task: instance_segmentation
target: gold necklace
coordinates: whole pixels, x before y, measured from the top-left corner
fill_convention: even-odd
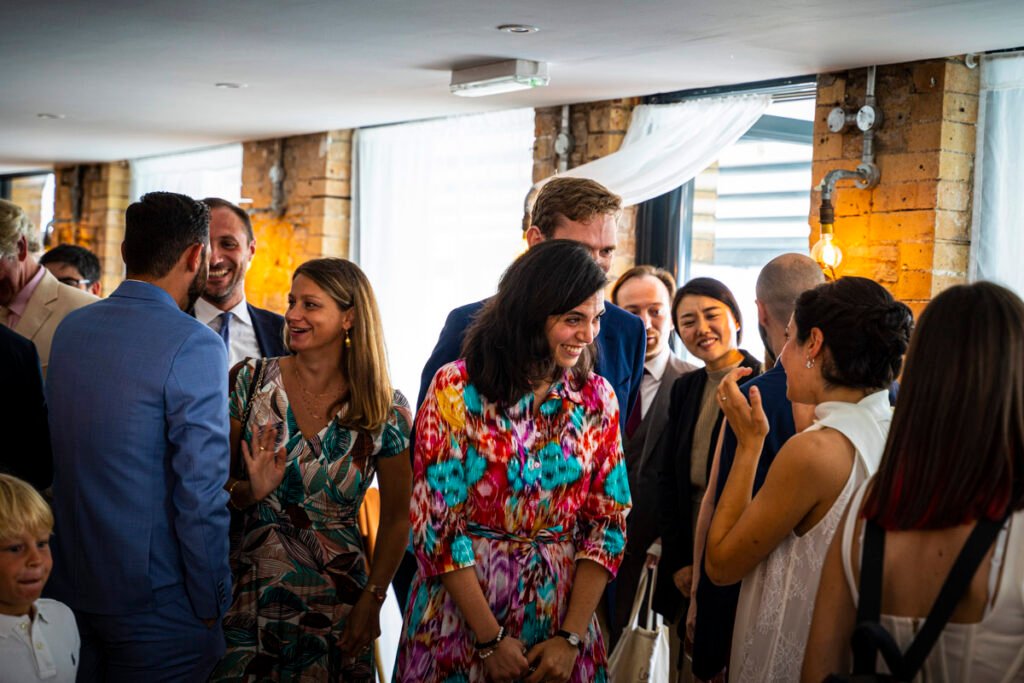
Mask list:
[[[303,384],[295,363],[293,359],[291,365],[293,370],[293,374],[300,389],[302,396],[303,403],[310,414],[316,419],[321,421],[327,418],[324,414],[320,414],[317,410],[323,397],[329,397],[333,395],[338,395],[338,390],[336,389],[318,393],[308,391]]]

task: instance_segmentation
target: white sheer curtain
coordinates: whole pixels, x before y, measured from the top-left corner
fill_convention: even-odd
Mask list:
[[[617,152],[567,171],[562,175],[596,180],[621,196],[625,205],[636,204],[661,195],[686,183],[714,161],[725,148],[734,143],[763,115],[771,103],[771,95],[754,94],[697,99],[669,105],[640,105],[634,109],[630,125],[621,147]]]
[[[982,61],[978,142],[976,150],[972,256],[972,278],[998,281],[1024,296],[1024,270],[1020,266],[1024,253],[1024,191],[1024,138],[1020,129],[1024,116],[1024,51],[1013,54],[987,57]]]
[[[381,310],[394,385],[413,403],[417,397],[421,370],[451,309],[492,295],[503,270],[522,250],[522,197],[533,176],[534,110],[526,109],[358,130],[354,137],[353,255],[372,283]],[[392,592],[381,612],[382,635],[380,641],[386,681],[390,679],[402,619]]]
[[[170,191],[188,195],[196,199],[207,197],[219,197],[237,204],[241,197],[242,165],[242,144],[233,144],[208,149],[150,157],[131,161],[131,197],[134,202],[145,193],[153,191]]]
[[[522,249],[522,194],[531,184],[534,111],[526,109],[359,130],[356,134],[356,175],[354,225],[358,235],[358,261],[374,287],[383,318],[394,384],[412,401],[417,395],[420,373],[434,345],[447,313],[453,308],[494,294],[499,275]]]

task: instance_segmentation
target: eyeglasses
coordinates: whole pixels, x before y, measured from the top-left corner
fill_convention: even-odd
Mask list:
[[[61,277],[63,278],[58,278],[59,282],[69,286],[78,288],[83,287],[87,287],[92,284],[93,281],[86,279],[78,279],[71,277]]]

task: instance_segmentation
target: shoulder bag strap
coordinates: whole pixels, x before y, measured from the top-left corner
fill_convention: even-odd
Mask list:
[[[265,366],[264,358],[257,358],[255,361],[254,370],[247,394],[247,400],[243,410],[242,421],[243,432],[251,413],[254,395],[262,384],[263,377]]]
[[[864,536],[859,587],[859,595],[856,619],[857,627],[851,644],[854,657],[853,674],[867,674],[874,673],[878,647],[873,638],[861,637],[860,625],[880,622],[881,591],[884,556],[885,532],[874,520],[865,520]]]

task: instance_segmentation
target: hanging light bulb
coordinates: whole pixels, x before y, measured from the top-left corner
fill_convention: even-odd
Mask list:
[[[821,237],[813,246],[810,253],[811,258],[816,261],[831,281],[836,279],[836,269],[842,261],[843,256],[842,251],[835,239],[834,232],[834,212],[830,200],[824,199],[820,207],[821,229]]]

